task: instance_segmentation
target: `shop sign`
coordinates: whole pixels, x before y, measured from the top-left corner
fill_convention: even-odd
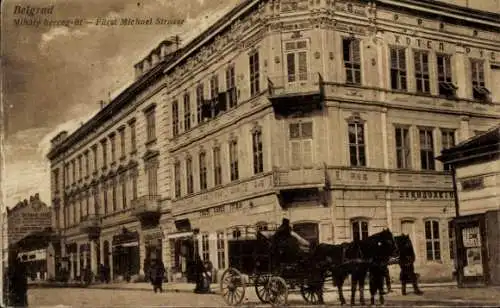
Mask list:
[[[406,199],[410,200],[415,199],[421,199],[442,200],[453,199],[454,197],[454,193],[450,191],[400,191],[399,194],[399,198],[402,199]]]

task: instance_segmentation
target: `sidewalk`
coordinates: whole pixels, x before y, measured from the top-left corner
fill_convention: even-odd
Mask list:
[[[139,290],[152,291],[152,284],[144,282],[140,283],[129,283],[123,282],[121,283],[99,284],[94,284],[87,287],[87,288],[98,289],[127,290]],[[169,282],[163,284],[163,289],[167,292],[187,292],[192,293],[195,287],[194,283]],[[456,287],[456,282],[447,282],[443,283],[420,283],[419,285],[421,289],[436,288]],[[324,288],[325,291],[336,291],[331,282],[326,282]],[[220,291],[220,287],[219,283],[212,283],[211,288],[212,292],[219,293]],[[400,284],[393,284],[391,289],[396,290],[402,289]],[[350,291],[350,284],[345,284],[343,288],[344,292]],[[292,292],[300,290],[300,287],[296,287]],[[253,288],[253,286],[246,286]]]

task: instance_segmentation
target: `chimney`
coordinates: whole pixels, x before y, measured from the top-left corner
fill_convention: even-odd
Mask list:
[[[36,199],[34,200],[39,200],[39,193],[36,193],[34,197]]]

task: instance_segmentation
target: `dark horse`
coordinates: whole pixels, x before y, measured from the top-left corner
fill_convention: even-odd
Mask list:
[[[359,287],[360,297],[360,303],[364,306],[364,286],[367,274],[372,264],[388,263],[389,258],[398,254],[397,246],[392,233],[388,228],[382,231],[372,235],[366,239],[349,243],[344,243],[336,245],[322,243],[317,246],[314,252],[314,259],[324,263],[329,267],[331,273],[334,286],[338,286],[339,298],[342,304],[346,304],[342,289],[345,279],[351,274],[351,304],[355,305],[355,299],[356,287]]]

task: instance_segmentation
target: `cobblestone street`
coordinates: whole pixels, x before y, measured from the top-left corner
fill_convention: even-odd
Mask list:
[[[219,294],[200,295],[187,292],[178,292],[170,291],[160,294],[156,294],[151,291],[133,289],[127,290],[72,288],[37,288],[29,290],[29,301],[30,307],[50,306],[93,307],[133,307],[156,306],[185,307],[219,307],[226,305]],[[386,296],[386,306],[475,306],[479,305],[497,306],[500,301],[500,288],[479,288],[459,289],[455,287],[424,288],[425,295],[418,296],[411,294],[403,297],[398,289]],[[260,305],[253,288],[248,287],[246,291],[247,298],[244,302],[244,306],[251,306]],[[289,306],[302,306],[306,304],[298,293],[292,291],[289,296]],[[339,304],[336,291],[328,290],[325,295],[325,301],[330,306]],[[365,298],[369,300],[368,294],[365,290]],[[350,293],[346,292],[343,294],[348,298]]]

